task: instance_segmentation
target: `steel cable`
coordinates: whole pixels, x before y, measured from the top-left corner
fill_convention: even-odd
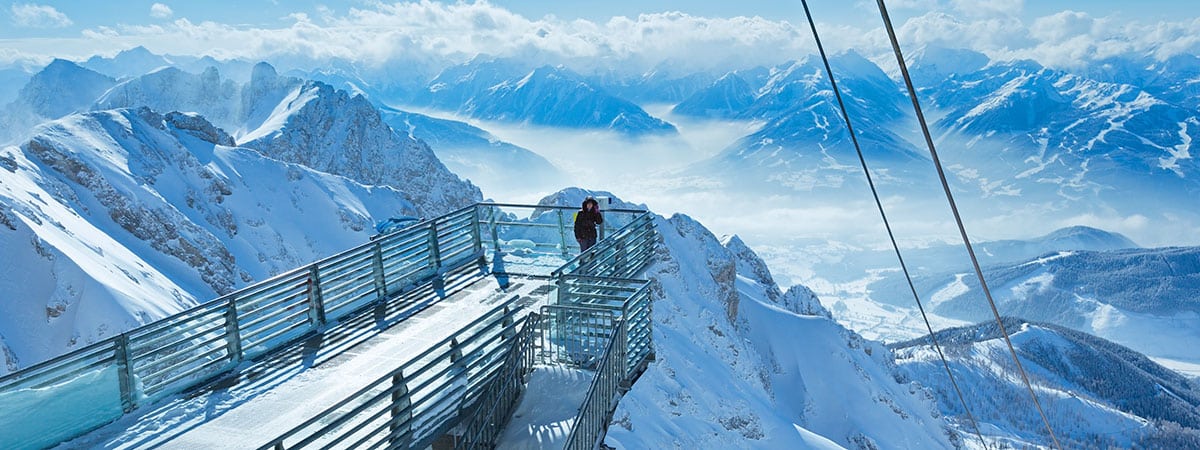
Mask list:
[[[1056,448],[1062,448],[1047,417],[1007,332],[984,277],[978,260],[966,232],[965,227],[949,186],[926,121],[919,103],[915,89],[902,54],[892,23],[883,0],[876,0],[879,9],[904,81],[932,159],[962,239],[970,257],[973,267],[994,317],[1015,364],[1043,422]]]
[[[827,75],[858,158],[887,232],[889,238],[909,287],[918,307],[930,336],[931,342],[943,365],[955,392],[963,407],[975,432],[986,450],[987,444],[955,378],[935,334],[906,264],[883,206],[860,145],[855,134],[852,124],[823,46],[806,0],[801,0],[809,24]]]

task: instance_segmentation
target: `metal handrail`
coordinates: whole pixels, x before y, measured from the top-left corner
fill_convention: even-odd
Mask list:
[[[510,348],[500,372],[486,385],[477,413],[466,422],[463,435],[456,448],[469,449],[495,449],[497,439],[511,418],[512,413],[525,389],[525,378],[533,369],[534,357],[533,353],[534,331],[539,329],[541,317],[537,312],[531,312],[525,320],[525,325],[515,338],[508,344]]]
[[[614,329],[581,407],[579,413],[572,424],[571,429],[564,446],[564,450],[589,450],[596,447],[596,442],[604,435],[611,412],[620,398],[620,386],[627,376],[625,365],[627,345],[625,321],[617,319],[614,324]]]
[[[7,429],[34,429],[25,435],[0,439],[0,447],[49,445],[81,435],[147,403],[187,389],[235,368],[241,361],[263,355],[313,333],[322,333],[327,324],[353,314],[448,270],[452,270],[482,256],[485,241],[496,242],[496,227],[508,221],[496,221],[496,208],[517,207],[559,212],[557,224],[564,256],[569,246],[562,212],[575,207],[494,203],[478,203],[373,239],[364,244],[264,280],[154,322],[13,373],[0,376],[0,393],[10,397],[35,392],[45,399],[20,412],[19,420],[0,412],[0,427]],[[633,299],[645,290],[645,281],[628,279],[648,262],[652,252],[647,245],[654,237],[654,225],[647,210],[610,209],[605,212],[636,214],[629,223],[609,233],[595,247],[573,258],[553,273],[561,286],[573,284],[595,290],[597,281],[619,284],[604,295],[615,302],[621,295]],[[619,344],[640,354],[649,352],[648,309],[642,302],[626,300],[635,307],[603,308],[618,315],[629,330],[621,335],[646,340]],[[106,388],[120,395],[103,400],[112,405],[91,410],[86,418],[47,417],[53,413],[73,410],[58,403],[73,401],[70,394]],[[508,366],[493,362],[482,370],[462,394],[478,395],[489,391]],[[23,425],[50,422],[79,424],[72,429],[47,433]],[[437,408],[423,423],[458,416]],[[470,354],[474,358],[492,358],[502,352],[495,347]],[[446,399],[411,399],[411,406],[427,401],[429,407],[441,406]],[[389,433],[389,440],[413,438],[411,434]],[[506,342],[510,337],[492,337],[484,343]],[[412,428],[416,417],[396,424]],[[489,221],[483,217],[480,207],[490,208]],[[535,221],[507,226],[540,226]],[[490,240],[484,235],[484,226],[491,226]]]
[[[402,439],[416,447],[418,442],[431,441],[437,427],[421,430],[412,430],[412,425],[426,422],[413,413],[432,410],[414,408],[415,404],[432,401],[436,404],[444,403],[446,398],[454,397],[451,385],[469,375],[463,360],[496,353],[493,348],[505,348],[505,330],[512,330],[516,336],[516,329],[524,325],[527,318],[513,320],[518,311],[511,308],[519,297],[514,296],[504,302],[381,377],[264,445],[260,449],[278,449],[306,447],[332,435],[338,441],[352,437],[357,432],[372,424],[377,425],[374,429],[368,430],[365,437],[374,437],[378,440],[397,442]],[[381,425],[374,423],[377,418],[390,414],[391,420]],[[458,397],[462,405],[471,404],[475,399]],[[495,346],[477,345],[494,341],[496,336],[501,337]],[[304,431],[315,426],[321,426],[309,433]],[[294,438],[300,441],[290,444],[285,443]],[[487,379],[474,381],[481,386]],[[446,394],[442,397],[432,398],[437,393]],[[360,443],[371,440],[360,438]],[[351,405],[356,405],[348,410],[343,409]],[[356,427],[347,432],[346,427]],[[504,361],[503,357],[492,361]]]
[[[0,442],[0,447],[47,446],[86,433],[144,404],[193,387],[234,368],[242,361],[275,350],[309,334],[321,332],[327,324],[388,298],[403,287],[416,285],[441,273],[461,266],[482,255],[475,204],[433,219],[421,222],[296,269],[288,271],[159,320],[23,369],[0,377],[0,394],[29,398],[31,407],[16,411],[0,412],[0,428],[20,430],[20,434],[7,432]],[[86,411],[87,417],[60,418],[61,412],[79,410],[58,406],[54,400],[76,391],[110,389],[118,396],[101,399],[116,405],[101,412]],[[77,428],[49,432],[21,425],[28,423],[79,423]],[[428,237],[426,243],[393,252],[389,245],[409,246],[422,236]],[[415,265],[425,269],[410,270]]]

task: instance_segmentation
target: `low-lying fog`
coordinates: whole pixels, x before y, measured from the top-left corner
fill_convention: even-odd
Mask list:
[[[678,170],[711,157],[757,129],[756,123],[695,120],[670,114],[670,104],[647,107],[648,112],[678,126],[679,136],[627,139],[610,132],[566,130],[478,120],[427,111],[431,115],[465,121],[486,130],[498,138],[536,152],[567,173],[573,186],[610,192],[627,201],[643,203],[661,215],[684,213],[700,221],[718,235],[737,234],[765,259],[781,288],[803,283],[818,292],[826,306],[861,311],[863,324],[875,323],[871,330],[858,330],[869,338],[899,339],[924,334],[924,325],[912,310],[871,303],[867,283],[884,276],[899,276],[894,256],[881,260],[879,252],[892,249],[864,177],[846,179],[843,189],[809,192],[786,189],[760,192],[733,191],[724,187],[721,179],[681,175]],[[1122,213],[1105,207],[1078,211],[1056,209],[1048,204],[1021,204],[1019,199],[973,200],[964,195],[957,199],[972,242],[1006,239],[1030,239],[1067,226],[1083,225],[1123,234],[1142,246],[1200,245],[1200,225],[1183,215],[1172,219],[1148,207],[1146,213]],[[905,259],[915,276],[930,267],[956,266],[968,271],[970,264],[941,188],[931,174],[930,182],[901,193],[883,185],[880,193],[899,244],[908,249],[945,245],[950,249],[936,254],[956,261],[923,261],[918,254]],[[484,196],[498,201],[531,203],[565,186],[532,188],[522,181],[519,166],[506,181],[482,185]],[[934,317],[936,326],[954,326],[962,323]]]

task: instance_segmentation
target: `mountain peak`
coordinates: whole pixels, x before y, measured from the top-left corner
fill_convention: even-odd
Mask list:
[[[946,77],[955,74],[967,74],[984,68],[991,60],[986,55],[969,49],[940,47],[935,45],[926,45],[909,56],[909,67],[914,72],[921,72],[925,75],[930,76]]]
[[[61,59],[55,59],[42,70],[35,74],[19,92],[17,101],[26,105],[35,113],[45,118],[59,118],[68,114],[85,109],[88,104],[115,83],[114,79],[81,66],[73,62]]]
[[[264,61],[265,62],[260,62],[254,65],[251,72],[251,85],[258,85],[278,78],[278,74],[275,68],[270,64]]]

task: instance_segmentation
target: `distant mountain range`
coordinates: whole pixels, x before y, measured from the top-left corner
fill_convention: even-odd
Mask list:
[[[477,58],[469,62],[445,69],[429,83],[427,90],[416,95],[412,101],[416,104],[455,112],[480,119],[505,121],[566,128],[610,130],[625,136],[633,137],[678,133],[673,125],[651,116],[640,107],[627,100],[612,95],[590,84],[586,78],[562,66],[544,66],[527,70],[517,63],[505,60]]]
[[[1155,363],[1136,351],[1097,337],[1055,325],[1009,318],[1003,321],[1054,430],[1064,448],[1194,448],[1200,444],[1200,384]],[[986,437],[1015,447],[1048,442],[1049,437],[1001,339],[998,326],[993,321],[977,325],[939,331],[937,335],[969,408]],[[903,377],[931,387],[942,410],[952,417],[964,433],[961,439],[978,441],[940,360],[926,338],[890,345]]]

